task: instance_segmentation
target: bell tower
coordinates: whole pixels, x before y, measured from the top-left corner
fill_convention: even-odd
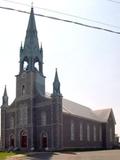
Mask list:
[[[19,75],[15,76],[17,77],[16,92],[16,98],[19,98],[25,96],[29,97],[39,95],[44,96],[45,94],[45,77],[43,74],[43,51],[42,44],[40,48],[39,49],[39,44],[37,35],[36,22],[35,24],[34,10],[32,6],[31,10],[28,24],[24,45],[23,47],[21,43],[20,52],[20,68]]]

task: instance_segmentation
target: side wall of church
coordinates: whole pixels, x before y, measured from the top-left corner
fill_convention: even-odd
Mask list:
[[[83,148],[81,149],[90,148],[102,148],[102,139],[101,130],[101,123],[96,121],[94,121],[87,119],[81,118],[74,116],[72,116],[68,114],[64,114],[63,117],[63,148]],[[71,123],[72,121],[73,126],[72,128]]]

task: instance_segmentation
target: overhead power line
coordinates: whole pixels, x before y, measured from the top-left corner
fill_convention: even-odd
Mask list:
[[[80,19],[87,21],[96,23],[111,27],[117,28],[120,29],[120,26],[115,26],[117,25],[110,24],[96,20],[95,20],[88,18],[75,15],[63,12],[58,11],[45,8],[37,7],[39,6],[34,6],[34,8],[37,8],[48,12],[55,13],[67,16],[75,18]],[[12,1],[13,0],[1,0],[3,1],[15,4],[26,6],[30,7],[30,5],[24,3]]]
[[[57,17],[49,16],[42,14],[34,14],[37,16],[43,17],[55,20],[65,22],[74,24],[82,26],[89,28],[96,29],[96,30],[100,30],[113,33],[118,34],[120,34],[120,32],[112,30],[109,29],[96,26],[94,26],[82,23],[75,21],[64,19],[59,18]],[[0,6],[1,10],[2,9],[8,10],[15,11],[22,13],[30,14],[30,12],[25,11],[17,9],[6,7]]]
[[[114,3],[120,4],[120,1],[110,0],[106,0]]]

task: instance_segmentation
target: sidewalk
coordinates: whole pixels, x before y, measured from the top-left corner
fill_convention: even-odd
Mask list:
[[[17,154],[19,155],[12,156],[7,158],[6,160],[25,160],[25,158],[26,156],[22,154]]]

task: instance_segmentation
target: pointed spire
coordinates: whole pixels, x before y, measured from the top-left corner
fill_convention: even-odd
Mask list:
[[[6,86],[5,84],[4,95],[2,96],[7,96],[7,91]]]
[[[59,80],[57,70],[57,68],[56,68],[54,81],[55,83],[57,83],[55,82],[60,83]]]
[[[29,67],[27,71],[35,71],[34,63],[37,61],[40,63],[41,63],[41,67],[42,69],[43,59],[42,47],[40,50],[39,45],[36,26],[35,20],[34,11],[33,7],[31,7],[31,11],[30,13],[28,25],[27,29],[26,34],[24,45],[24,47],[21,46],[20,53],[20,73],[24,71],[23,65],[25,60],[26,61],[30,64],[28,64]],[[42,72],[41,69],[40,72]]]
[[[5,87],[3,97],[3,105],[8,105],[8,97],[7,93],[6,84]]]
[[[53,84],[53,95],[58,96],[60,96],[61,95],[60,90],[60,84],[57,71],[57,67],[56,69],[55,76]]]
[[[39,53],[39,44],[37,34],[36,24],[34,14],[34,10],[32,6],[31,10],[28,24],[26,35],[24,46],[24,50],[25,54],[30,55],[28,56],[33,56],[34,54],[39,55],[40,51]]]
[[[32,5],[31,10],[29,20],[27,31],[36,31],[36,25],[35,21],[34,12],[33,6]]]

